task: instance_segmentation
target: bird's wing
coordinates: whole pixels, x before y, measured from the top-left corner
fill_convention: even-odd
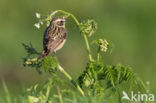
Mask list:
[[[52,39],[48,41],[47,46],[48,50],[50,50],[50,52],[56,51],[55,50],[64,40],[65,39],[61,37],[61,38]]]
[[[45,31],[44,33],[43,42],[43,47],[46,52],[48,48],[49,50],[48,45],[50,41],[52,42],[54,35],[54,30],[53,30],[48,26]]]
[[[58,31],[60,29],[56,28],[54,29],[56,30],[51,29],[48,27],[45,32],[44,37],[43,46],[44,44],[44,51],[48,54],[50,52],[51,52],[55,51],[58,46],[62,43],[63,43],[64,39],[65,41],[66,35],[66,30],[63,28],[62,30]]]

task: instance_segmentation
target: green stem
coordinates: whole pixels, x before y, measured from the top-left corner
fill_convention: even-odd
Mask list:
[[[100,48],[99,46],[97,53],[97,60],[99,63],[100,59]]]
[[[70,80],[73,85],[77,88],[80,93],[84,96],[84,92],[83,91],[80,87],[72,78],[59,64],[58,68],[60,71],[61,72]]]
[[[66,12],[62,10],[55,10],[58,12],[68,15],[72,17],[78,26],[80,23],[79,22],[73,14]]]
[[[100,57],[100,53],[98,51],[97,56],[97,60],[99,63]]]
[[[88,41],[88,39],[86,35],[84,34],[83,33],[83,38],[84,38],[87,49],[89,57],[89,60],[92,61],[93,61],[90,48]],[[73,14],[66,12],[62,10],[58,10],[56,11],[67,15],[72,17],[78,26],[80,25],[79,21],[77,19]]]
[[[89,57],[89,60],[92,61],[93,61],[90,48],[88,41],[88,39],[86,35],[83,35],[86,45]]]
[[[63,103],[62,99],[62,95],[61,95],[59,87],[57,87],[58,95],[58,96],[60,103]]]

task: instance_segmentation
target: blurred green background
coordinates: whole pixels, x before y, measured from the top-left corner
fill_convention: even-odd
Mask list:
[[[126,65],[130,65],[134,70],[142,79],[144,82],[149,81],[153,92],[156,92],[156,80],[155,82],[156,74],[156,19],[156,0],[0,0],[0,79],[5,81],[11,93],[16,95],[31,85],[45,81],[48,74],[40,75],[32,68],[24,68],[22,65],[22,59],[26,54],[21,44],[22,43],[32,43],[34,47],[41,51],[42,49],[42,38],[45,26],[41,27],[39,30],[34,27],[34,25],[37,21],[35,15],[36,11],[42,14],[47,14],[54,10],[61,9],[72,13],[81,21],[89,19],[94,19],[98,24],[98,29],[95,35],[89,39],[90,43],[93,39],[103,37],[113,44],[113,51],[110,55],[109,53],[103,54],[105,64],[112,64],[114,65],[120,63]],[[84,42],[75,25],[72,20],[69,19],[67,26],[68,36],[67,41],[63,48],[55,54],[59,57],[60,64],[76,79],[78,75],[82,72],[88,60]],[[3,94],[3,88],[0,80],[0,94]],[[92,49],[94,52],[96,48],[92,45]]]

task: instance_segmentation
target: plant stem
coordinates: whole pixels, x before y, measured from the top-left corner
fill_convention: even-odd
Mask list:
[[[62,99],[62,95],[61,95],[59,87],[57,86],[58,95],[60,103],[63,103]]]
[[[58,67],[58,68],[60,71],[61,72],[70,80],[73,85],[77,88],[80,93],[84,96],[84,92],[83,91],[80,87],[72,78],[59,64]]]
[[[90,47],[88,41],[88,39],[86,35],[83,35],[86,45],[89,57],[89,60],[92,61],[93,61],[92,58]]]
[[[79,22],[76,17],[72,14],[64,11],[62,10],[55,10],[58,12],[66,14],[72,17],[78,26],[79,26],[80,23]]]
[[[87,49],[89,57],[89,60],[92,61],[93,61],[90,48],[88,41],[88,39],[86,35],[84,34],[83,33],[83,38],[84,38]],[[66,12],[62,10],[58,10],[56,11],[67,15],[72,17],[78,26],[80,25],[79,21],[77,19],[73,14]]]
[[[97,56],[97,60],[99,63],[100,57],[100,53],[98,51]]]
[[[97,60],[99,63],[100,57],[100,48],[99,46],[97,53]]]

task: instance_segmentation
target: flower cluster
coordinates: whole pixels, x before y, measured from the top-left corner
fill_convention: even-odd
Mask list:
[[[31,58],[33,59],[28,59],[25,61],[25,65],[32,65],[34,62],[36,64],[38,59],[36,58]]]
[[[100,49],[102,52],[106,52],[108,48],[108,44],[107,40],[99,39],[98,42]]]
[[[43,25],[43,21],[41,19],[41,14],[39,13],[34,14],[36,15],[36,17],[39,21],[39,22],[34,24],[35,27],[39,29],[41,24],[42,25]]]
[[[85,35],[88,35],[89,37],[93,35],[97,29],[97,23],[93,20],[88,20],[87,22],[85,21],[81,23],[80,22],[79,29],[80,27],[80,32]]]

